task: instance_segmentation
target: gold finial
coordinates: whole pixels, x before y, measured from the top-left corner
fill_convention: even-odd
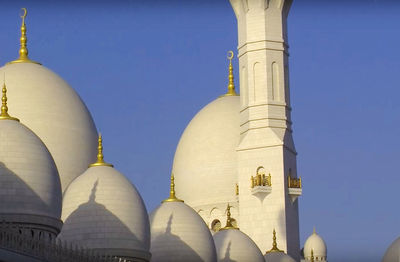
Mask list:
[[[19,119],[12,117],[8,114],[7,97],[7,90],[5,82],[5,74],[4,76],[2,92],[2,104],[1,109],[0,120],[12,120],[19,121]]]
[[[230,210],[232,206],[228,205],[230,204],[228,203],[226,211],[227,216],[227,220],[226,225],[225,227],[220,229],[221,230],[236,229],[240,229],[236,227],[232,224],[232,222],[231,214]]]
[[[229,78],[228,87],[228,92],[221,96],[236,96],[238,95],[235,90],[234,81],[233,71],[232,60],[234,58],[234,54],[233,51],[228,51],[228,55],[227,57],[229,61],[229,71],[228,80]]]
[[[162,201],[162,203],[167,202],[184,202],[184,201],[177,198],[175,194],[175,190],[174,175],[172,174],[171,173],[170,190],[170,194],[169,198],[166,199]]]
[[[98,148],[97,161],[94,163],[89,165],[89,167],[102,166],[106,166],[113,167],[113,165],[108,163],[104,162],[103,149],[102,142],[102,138],[101,134],[99,134],[98,143]]]
[[[276,236],[276,232],[274,228],[273,233],[273,241],[271,250],[267,251],[266,254],[276,252],[284,252],[284,251],[279,249],[277,246]]]
[[[23,14],[21,15],[22,21],[21,30],[20,45],[19,54],[19,58],[15,60],[10,62],[11,63],[23,63],[25,62],[30,63],[41,64],[39,63],[29,59],[28,54],[27,43],[26,28],[25,19],[27,15],[27,10],[26,8],[22,8]]]

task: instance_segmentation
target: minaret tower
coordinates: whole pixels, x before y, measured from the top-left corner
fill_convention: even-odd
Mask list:
[[[287,27],[287,18],[292,0],[230,0],[238,22],[238,50],[240,77],[240,141],[237,148],[238,156],[238,167],[240,228],[252,238],[264,253],[273,244],[268,236],[275,229],[280,242],[280,248],[298,261],[300,252],[297,196],[301,193],[301,181],[297,180],[296,163],[296,151],[293,143],[290,114],[291,109],[289,93]],[[260,180],[253,180],[252,175]]]

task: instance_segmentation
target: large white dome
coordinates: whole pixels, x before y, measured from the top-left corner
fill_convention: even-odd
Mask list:
[[[247,262],[265,262],[264,258],[260,250],[254,242],[244,233],[237,229],[228,229],[224,230],[220,230],[213,236],[217,252],[218,260],[222,262],[226,261]]]
[[[313,250],[313,255],[315,259],[315,260],[322,261],[326,261],[327,259],[327,247],[324,240],[316,233],[315,229],[314,229],[312,234],[306,241],[304,245],[304,257],[309,260],[311,259],[311,250]]]
[[[164,202],[150,214],[151,234],[151,250],[153,262],[216,262],[216,255],[215,248],[211,233],[202,219],[195,211],[183,202]]]
[[[236,202],[235,189],[237,181],[237,159],[236,148],[239,142],[239,130],[240,126],[239,117],[239,113],[240,103],[239,96],[222,96],[207,105],[194,117],[186,128],[178,144],[174,159],[173,170],[176,179],[177,195],[192,207],[198,207],[202,205],[221,203],[225,205],[230,202]]]
[[[88,110],[76,92],[62,79],[57,75],[45,67],[34,63],[22,62],[23,63],[8,64],[0,68],[0,82],[5,74],[8,91],[8,95],[10,99],[9,105],[12,110],[12,114],[39,136],[43,141],[54,158],[61,179],[61,183],[63,191],[73,179],[84,172],[89,164],[95,161],[97,132],[95,125]]]
[[[55,237],[61,229],[62,223],[60,219],[62,199],[61,186],[56,166],[51,155],[42,141],[29,129],[18,121],[12,120],[0,119],[0,195],[1,199],[0,204],[0,221],[12,222],[21,226],[48,232]]]
[[[400,237],[399,237],[392,243],[386,251],[382,260],[382,262],[400,262]]]
[[[149,261],[150,257],[149,249],[150,247],[150,232],[149,221],[146,209],[142,199],[135,187],[119,172],[110,166],[102,165],[90,167],[87,171],[73,181],[64,193],[62,217],[64,225],[59,236],[60,239],[73,242],[80,246],[107,254],[130,259],[134,258]]]

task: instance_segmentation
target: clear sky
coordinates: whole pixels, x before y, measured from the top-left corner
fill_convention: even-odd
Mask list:
[[[227,50],[236,50],[237,42],[236,19],[227,0],[203,1],[157,1],[153,0],[83,1],[17,1],[0,1],[0,63],[3,64],[17,57],[20,25],[19,8],[28,7],[27,28],[30,57],[55,71],[74,87],[88,106],[99,130],[104,136],[105,158],[130,179],[140,191],[150,212],[168,195],[170,171],[176,146],[185,127],[193,116],[205,105],[225,92],[227,83]],[[400,155],[400,102],[400,4],[385,0],[343,1],[319,1],[295,0],[289,18],[290,73],[293,127],[298,156],[298,172],[303,178],[304,185],[299,204],[302,244],[315,227],[327,242],[329,261],[353,262],[358,261],[370,262],[379,261],[388,245],[400,235],[399,187],[400,183],[398,162]]]

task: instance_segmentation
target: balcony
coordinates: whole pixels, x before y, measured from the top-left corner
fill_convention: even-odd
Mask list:
[[[271,175],[266,176],[264,172],[263,173],[264,168],[261,166],[257,169],[256,174],[256,176],[251,176],[251,193],[255,196],[260,199],[261,203],[263,201],[266,196],[270,194],[272,190]]]
[[[291,199],[291,202],[294,203],[297,199],[298,197],[302,195],[302,182],[301,177],[297,178],[292,178],[289,174],[288,179],[288,193]]]

